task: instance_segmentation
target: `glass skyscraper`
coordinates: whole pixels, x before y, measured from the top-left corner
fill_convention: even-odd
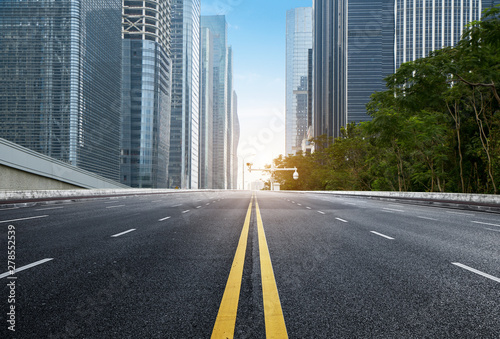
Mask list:
[[[480,20],[483,9],[499,4],[499,0],[395,0],[395,26],[396,26],[394,51],[395,51],[395,63],[394,68],[397,69],[402,63],[427,56],[430,52],[443,47],[455,45],[461,38],[462,33],[466,25],[470,22],[476,20]]]
[[[228,114],[230,114],[228,107],[228,56],[227,33],[227,24],[224,15],[218,15],[214,16],[202,16],[201,21],[202,28],[208,29],[212,33],[213,51],[213,66],[212,70],[213,74],[213,147],[212,151],[213,155],[213,182],[212,187],[216,189],[226,189],[228,186],[227,166],[230,155],[228,144]]]
[[[172,57],[172,91],[169,164],[168,187],[191,188],[198,188],[199,142],[199,94],[200,38],[200,0],[172,0],[172,24],[171,35],[172,43],[171,47]]]
[[[289,9],[286,15],[286,132],[286,141],[285,146],[286,150],[286,154],[295,154],[297,150],[302,150],[302,140],[307,136],[308,122],[308,110],[309,58],[308,60],[309,51],[312,47],[312,7]]]
[[[208,27],[201,27],[201,35],[200,86],[200,124],[199,167],[199,188],[208,189],[212,188],[213,180],[213,92],[214,94],[213,71],[214,56],[213,35]]]
[[[52,1],[44,0],[1,0],[0,5],[0,137],[113,180],[119,181],[120,119],[121,103],[121,1],[73,0]]]
[[[326,135],[332,137],[340,137],[340,129],[348,123],[369,120],[365,106],[373,92],[385,90],[384,78],[393,73],[402,63],[427,56],[431,51],[456,44],[460,39],[465,25],[470,21],[480,19],[482,10],[500,3],[498,0],[313,0],[314,23],[313,46],[313,116],[314,136]]]
[[[122,118],[121,165],[121,182],[132,187],[149,188],[167,188],[168,160],[170,137],[171,70],[170,49],[170,34],[171,0],[128,1],[123,0],[123,78],[122,97],[123,101]]]

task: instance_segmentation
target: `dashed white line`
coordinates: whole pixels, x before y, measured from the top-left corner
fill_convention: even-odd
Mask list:
[[[475,214],[467,213],[460,212],[446,211],[446,213],[453,214],[464,215],[471,216],[475,216]]]
[[[49,208],[44,208],[36,209],[36,211],[40,211],[51,210],[59,209],[63,209],[65,207],[51,207]]]
[[[196,209],[198,209],[202,207],[203,206],[197,206]]]
[[[118,237],[125,234],[135,231],[137,229],[131,229],[126,231],[110,236],[113,237]]]
[[[190,212],[190,210],[186,210],[182,212],[184,214]]]
[[[491,228],[486,228],[484,229],[496,232],[500,232],[500,230],[490,229]]]
[[[170,216],[163,218],[158,220],[159,222],[167,220],[171,218]]]
[[[115,206],[110,206],[106,207],[106,209],[117,208],[123,207],[126,205],[117,205]]]
[[[324,215],[325,213],[326,212],[318,211],[317,212]]]
[[[418,218],[428,220],[437,221],[438,219],[428,217],[422,216],[415,216]]]
[[[18,221],[28,220],[42,218],[48,217],[48,215],[44,215],[40,216],[36,216],[23,218],[15,219],[0,221],[0,223],[6,223]]]
[[[206,203],[207,206],[211,204],[210,203]]]
[[[369,231],[374,234],[385,238],[391,240],[393,240],[396,239],[388,236],[374,231]]]
[[[305,207],[310,210],[312,208],[310,207]]]
[[[500,225],[498,224],[487,223],[483,222],[475,221],[470,221],[473,223],[485,225],[491,226],[500,227]]]
[[[162,200],[156,200],[154,201],[151,202],[154,203],[162,202]]]
[[[182,206],[182,204],[179,204],[171,206],[172,207],[178,207]]]
[[[482,276],[492,280],[500,283],[500,278],[496,277],[491,275],[475,269],[471,267],[464,265],[460,263],[451,263],[454,265],[460,267],[464,269]]]
[[[383,208],[383,210],[389,211],[400,212],[404,212],[404,210],[397,209],[387,208]]]
[[[54,259],[52,258],[46,258],[30,264],[20,267],[15,269],[13,273],[15,274],[16,273],[33,267],[44,263],[50,261]],[[7,272],[0,275],[0,279],[4,278],[12,274],[10,273],[12,272]]]
[[[340,218],[335,218],[336,220],[346,223],[349,222],[345,220]]]
[[[302,206],[302,204],[298,203],[297,204],[298,206]]]

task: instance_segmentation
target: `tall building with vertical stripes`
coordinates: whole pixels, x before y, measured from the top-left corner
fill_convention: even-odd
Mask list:
[[[170,34],[171,0],[128,1],[124,0],[123,5],[122,43],[123,53],[122,75],[123,79],[122,94],[122,121],[120,181],[132,187],[147,188],[167,188],[168,163],[170,135],[171,64],[170,55]]]
[[[121,66],[121,17],[122,1],[68,0],[51,1],[45,0],[1,0],[0,5],[0,136],[25,147],[119,182],[120,162]]]
[[[198,188],[199,172],[198,174],[199,158],[199,105],[200,99],[199,95],[200,37],[200,0],[172,0],[171,54],[172,60],[172,93],[170,135],[170,144],[168,182],[168,187],[191,188]]]
[[[456,44],[460,39],[465,26],[473,20],[480,20],[483,9],[500,4],[500,0],[313,0],[313,103],[312,124],[315,136],[325,135],[331,137],[338,137],[342,127],[349,123],[369,120],[365,106],[369,102],[371,93],[385,89],[384,78],[397,70],[402,63],[428,56],[431,51]]]

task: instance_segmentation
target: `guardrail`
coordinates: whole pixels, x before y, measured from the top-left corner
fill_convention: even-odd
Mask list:
[[[287,191],[283,190],[282,192],[307,193],[325,194],[337,196],[353,196],[371,199],[394,201],[404,203],[426,205],[430,205],[438,207],[444,207],[500,213],[500,195],[482,194],[445,193],[409,192],[366,191]]]

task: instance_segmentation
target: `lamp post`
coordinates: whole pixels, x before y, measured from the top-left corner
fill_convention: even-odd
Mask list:
[[[292,168],[276,168],[272,163],[270,169],[252,169],[252,164],[250,163],[246,163],[249,168],[249,172],[255,171],[259,171],[270,172],[271,174],[271,178],[270,180],[271,184],[271,188],[270,188],[273,192],[274,188],[274,184],[273,180],[274,172],[279,171],[294,171],[293,176],[293,180],[298,180],[299,176],[298,172],[296,167]]]
[[[257,154],[248,154],[244,156],[242,156],[242,190],[245,190],[245,182],[244,178],[245,168],[245,159],[250,156],[254,156]]]

